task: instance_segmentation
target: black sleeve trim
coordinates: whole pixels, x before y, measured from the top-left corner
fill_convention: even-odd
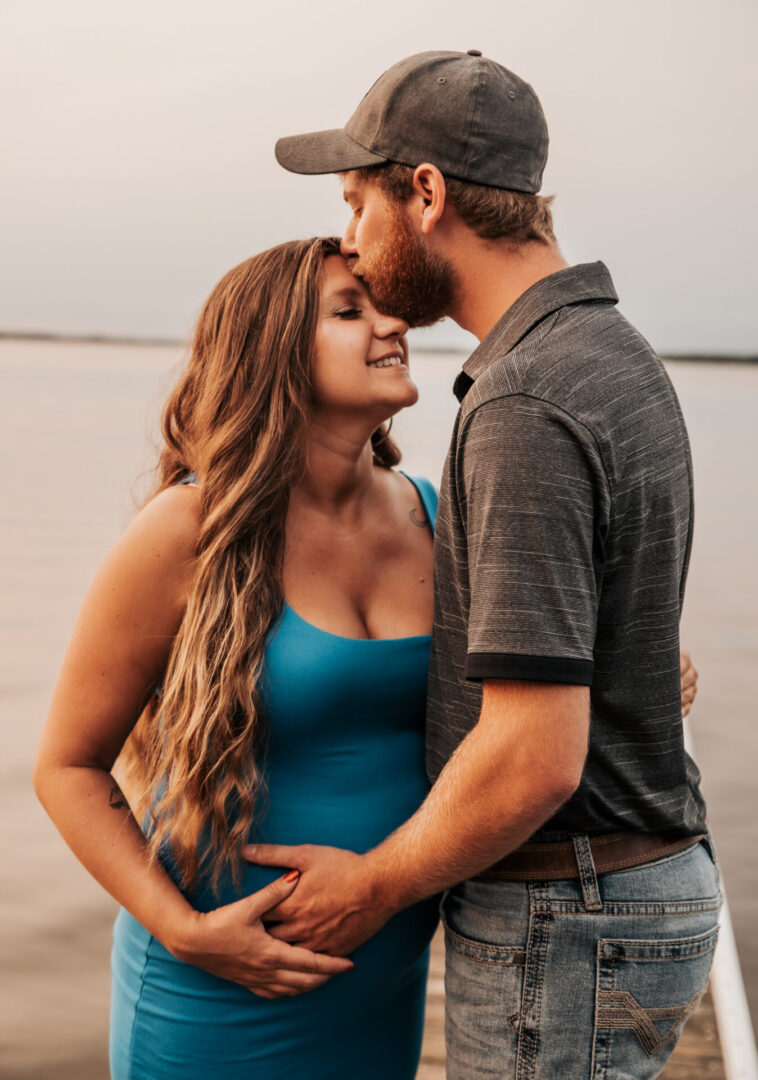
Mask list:
[[[516,654],[484,653],[469,653],[466,658],[465,678],[474,681],[490,678],[508,679],[590,686],[592,685],[594,664],[589,660]]]

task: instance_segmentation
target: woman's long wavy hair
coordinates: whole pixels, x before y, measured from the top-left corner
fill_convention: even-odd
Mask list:
[[[201,519],[193,590],[171,651],[160,694],[153,695],[123,749],[118,768],[137,814],[149,813],[148,843],[153,859],[169,850],[184,888],[191,891],[200,876],[208,874],[215,890],[225,867],[240,881],[240,846],[246,842],[265,791],[261,770],[265,725],[259,687],[266,641],[283,608],[282,573],[285,524],[290,490],[303,477],[306,466],[306,427],[313,402],[312,361],[321,301],[320,289],[324,259],[340,253],[337,240],[320,238],[283,244],[241,263],[221,280],[204,306],[195,331],[189,361],[165,407],[162,420],[163,440],[152,497],[194,472],[198,480]],[[375,463],[388,468],[401,458],[384,425],[372,437]]]

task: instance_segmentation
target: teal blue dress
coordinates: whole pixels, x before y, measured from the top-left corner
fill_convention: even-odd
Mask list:
[[[112,1080],[410,1080],[418,1067],[423,1029],[429,943],[437,923],[438,903],[434,898],[402,911],[354,953],[355,971],[335,977],[314,992],[293,998],[263,999],[238,985],[177,960],[124,909],[116,919],[113,945],[110,1056]],[[291,845],[306,843],[335,846],[363,853],[377,844],[416,811],[428,792],[424,760],[424,719],[430,636],[366,640],[341,637],[316,628],[286,605],[267,646],[262,687],[268,734],[265,770],[269,793],[265,811],[250,840]],[[226,879],[218,900],[205,883],[189,899],[198,910],[210,910],[256,891],[282,872],[246,865],[241,893]],[[413,479],[431,523],[435,522],[437,494],[428,480]]]

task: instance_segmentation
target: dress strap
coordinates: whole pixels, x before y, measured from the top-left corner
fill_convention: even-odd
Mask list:
[[[435,529],[439,495],[433,484],[426,477],[413,477],[399,470],[415,487],[419,495],[427,517],[431,525],[433,533]]]

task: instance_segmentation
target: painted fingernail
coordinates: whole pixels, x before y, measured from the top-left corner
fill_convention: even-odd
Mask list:
[[[292,882],[298,879],[299,875],[299,871],[295,869],[286,874],[283,879],[286,882]]]

